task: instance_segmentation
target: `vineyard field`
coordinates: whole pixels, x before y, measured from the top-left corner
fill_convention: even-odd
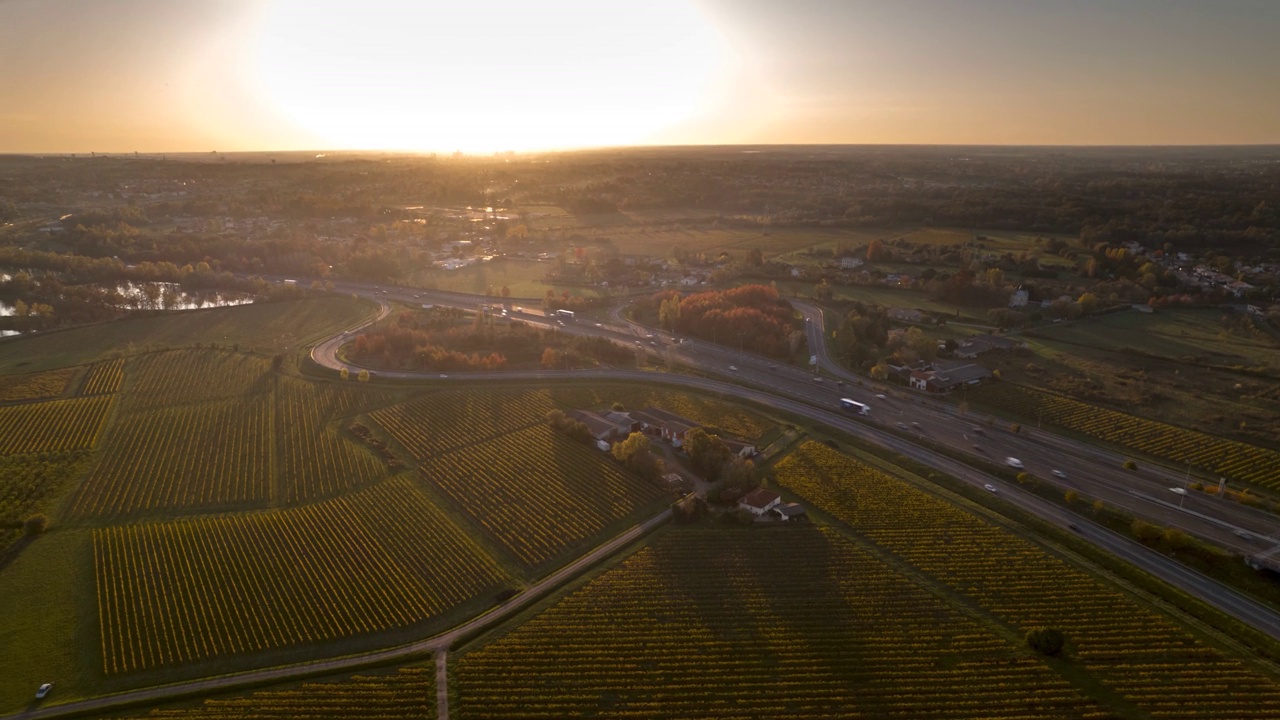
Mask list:
[[[1027,418],[1042,417],[1044,422],[1119,445],[1184,466],[1189,465],[1203,471],[1273,489],[1280,489],[1280,452],[1104,408],[1063,396],[1005,383],[993,383],[973,394],[975,401],[1002,408]]]
[[[437,616],[504,583],[505,573],[443,512],[434,506],[408,478],[400,477],[352,495],[293,509],[97,529],[92,533],[97,603],[103,636],[102,668],[109,675],[324,641],[411,626]]]
[[[0,407],[0,456],[80,450],[94,447],[113,406],[114,396],[99,396],[79,399],[58,400],[21,405]]]
[[[331,496],[346,491],[369,485],[387,476],[388,470],[385,462],[329,423],[362,405],[368,399],[356,390],[313,385],[282,378],[277,401],[280,435],[280,473],[283,500],[290,503]]]
[[[282,720],[334,718],[380,718],[396,720],[428,720],[436,718],[435,667],[411,667],[388,674],[355,676],[345,680],[306,682],[293,689],[259,691],[242,697],[207,700],[197,707],[159,709],[142,716],[134,716],[131,720]]]
[[[829,529],[802,525],[767,529],[674,529],[503,637],[459,656],[451,676],[452,713],[464,720],[519,717],[674,718],[1104,718],[1104,708],[1017,643],[973,619]]]
[[[455,501],[474,521],[526,566],[537,567],[572,547],[588,540],[603,530],[663,498],[658,488],[621,471],[599,452],[556,433],[543,423],[448,453],[421,466],[421,475]]]
[[[155,408],[240,397],[269,392],[272,388],[269,361],[257,356],[214,349],[191,349],[148,354],[134,359],[129,366],[131,385],[124,401],[129,410]]]
[[[125,361],[123,357],[95,364],[90,370],[81,389],[81,395],[92,395],[114,393],[119,391],[123,384],[124,376],[123,372]]]
[[[468,445],[483,441],[545,421],[546,413],[556,407],[547,391],[446,391],[432,394],[373,412],[370,416],[419,461]]]
[[[272,452],[274,444],[270,396],[252,399],[222,401],[136,412],[124,415],[116,422],[100,459],[83,484],[71,510],[80,517],[201,508],[261,506],[273,500]]]
[[[1280,716],[1280,682],[1216,647],[1172,619],[1033,543],[887,473],[816,442],[807,443],[776,465],[776,480],[802,496],[808,502],[848,524],[855,532],[943,585],[959,599],[988,614],[1019,636],[1033,627],[1061,628],[1076,647],[1073,662],[1095,682],[1147,716],[1167,718],[1264,718]]]
[[[759,415],[736,404],[694,394],[646,387],[639,385],[618,385],[583,390],[575,393],[578,397],[557,396],[557,401],[572,407],[598,407],[611,405],[614,401],[621,402],[628,410],[640,410],[647,406],[653,406],[685,417],[707,428],[752,440],[758,440],[775,425]]]
[[[81,371],[77,368],[66,368],[47,372],[0,378],[0,403],[54,398],[63,394],[71,381]]]

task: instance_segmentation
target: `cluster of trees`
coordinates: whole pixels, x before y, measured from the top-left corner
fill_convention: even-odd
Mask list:
[[[481,312],[468,321],[460,311],[440,308],[427,311],[404,311],[391,321],[358,335],[348,349],[351,358],[361,363],[392,369],[460,370],[497,370],[513,365],[541,365],[554,368],[592,367],[602,363],[614,365],[633,365],[636,357],[630,349],[621,347],[602,337],[569,335],[512,321],[500,320]]]
[[[787,301],[781,298],[776,288],[767,285],[753,284],[725,290],[712,290],[681,296],[677,291],[662,291],[637,304],[637,311],[673,331],[732,346],[736,345],[772,357],[788,357],[801,351],[804,345],[803,321]]]
[[[633,432],[623,441],[614,444],[611,450],[613,457],[633,472],[642,477],[651,480],[657,480],[665,471],[665,463],[653,452],[650,439],[641,432]]]
[[[548,412],[546,418],[551,428],[555,431],[581,442],[589,442],[593,439],[589,429],[585,424],[567,416],[562,410],[554,409]]]

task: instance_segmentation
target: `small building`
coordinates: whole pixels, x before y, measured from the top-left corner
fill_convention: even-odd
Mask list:
[[[660,429],[662,439],[670,443],[674,447],[678,448],[682,446],[688,432],[698,426],[683,421],[675,420],[670,420],[663,423]]]
[[[1024,289],[1019,288],[1012,293],[1008,305],[1011,308],[1019,308],[1027,306],[1029,299],[1029,293]]]
[[[801,504],[791,503],[780,504],[773,509],[773,513],[782,521],[786,521],[795,520],[807,517],[807,512]]]
[[[628,413],[620,411],[612,411],[604,413],[603,417],[618,426],[626,428],[628,433],[642,431],[642,423],[634,419]]]
[[[987,352],[999,350],[1007,351],[1015,348],[1020,344],[1009,338],[988,333],[973,336],[960,341],[954,353],[957,357],[971,359]]]
[[[749,459],[758,454],[758,449],[754,444],[744,441],[727,438],[720,438],[721,442],[725,445],[734,456],[743,460]]]
[[[625,438],[629,433],[629,429],[621,426],[592,411],[575,409],[567,412],[567,416],[585,425],[592,437],[597,441],[611,442]]]
[[[761,516],[778,506],[781,502],[781,497],[778,493],[762,488],[756,488],[741,499],[738,504],[738,508],[746,510],[757,516]]]
[[[986,367],[975,364],[958,364],[960,365],[935,366],[925,369],[915,369],[910,373],[909,382],[911,388],[931,393],[947,393],[966,385],[977,384],[993,375]]]
[[[840,259],[840,265],[841,269],[855,269],[863,264],[863,260],[859,258],[851,256],[846,256],[841,258]]]

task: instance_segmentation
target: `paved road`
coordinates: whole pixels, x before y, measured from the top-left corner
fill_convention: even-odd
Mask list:
[[[434,653],[440,658],[458,641],[491,628],[530,606],[551,592],[670,520],[672,511],[668,509],[641,523],[632,527],[528,587],[522,592],[485,613],[441,634],[409,644],[374,652],[298,665],[264,669],[203,680],[151,688],[48,707],[8,716],[5,720],[65,717],[102,714],[129,706],[154,704],[184,697],[202,697],[243,687],[356,670],[362,668],[416,658]],[[447,694],[447,686],[438,690],[442,696]],[[447,712],[447,697],[443,709]]]

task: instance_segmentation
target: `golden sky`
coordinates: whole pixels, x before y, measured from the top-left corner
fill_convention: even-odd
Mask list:
[[[0,0],[0,152],[158,152],[352,148],[480,152],[642,144],[829,143],[1054,144],[1280,144],[1280,3],[1269,0],[774,0],[490,0],[484,3],[426,0]]]

